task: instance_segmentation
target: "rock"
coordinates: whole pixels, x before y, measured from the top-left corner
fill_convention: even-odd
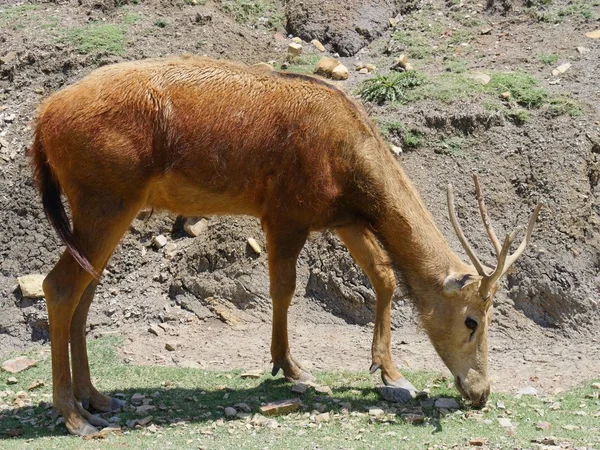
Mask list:
[[[394,60],[394,62],[391,67],[392,70],[399,70],[401,71],[406,70],[405,68],[408,63],[408,59],[407,55],[403,54],[402,53],[399,57]]]
[[[503,99],[507,100],[511,98],[512,95],[511,94],[509,91],[506,91],[500,94],[500,95]]]
[[[308,386],[305,384],[301,383],[297,383],[292,387],[291,391],[301,395],[307,392]]]
[[[166,342],[165,345],[165,349],[169,351],[175,351],[177,346],[177,344],[169,342]]]
[[[552,425],[548,422],[537,422],[535,426],[536,426],[536,429],[541,430],[548,430],[552,428]]]
[[[27,389],[30,391],[37,389],[37,388],[45,386],[45,382],[42,380],[36,380],[30,384]]]
[[[16,115],[14,114],[9,114],[5,116],[4,115],[3,121],[7,123],[11,123],[16,119]]]
[[[460,408],[460,407],[456,400],[452,398],[438,398],[435,402],[434,406],[437,408],[442,408],[450,410],[456,410]]]
[[[138,419],[134,419],[126,421],[126,426],[129,428],[134,428],[138,422]]]
[[[5,64],[7,64],[13,61],[17,58],[17,53],[14,51],[10,51],[12,52],[9,52],[5,55],[1,57],[0,58],[0,65]]]
[[[545,437],[537,439],[532,439],[531,442],[533,443],[550,446],[556,446],[558,441],[556,437],[552,436],[547,436],[549,437]]]
[[[373,417],[378,418],[382,417],[385,413],[383,409],[379,408],[369,408],[368,412],[369,416]]]
[[[397,156],[399,156],[402,152],[402,148],[399,146],[394,145],[390,145],[390,149],[393,154]]]
[[[416,392],[403,388],[399,387],[389,386],[380,386],[377,388],[380,395],[387,401],[395,403],[405,403],[412,400],[416,397]],[[458,410],[458,404],[457,407]]]
[[[224,413],[227,418],[235,418],[237,415],[237,411],[235,408],[231,407],[227,407],[224,409]]]
[[[251,237],[247,239],[248,244],[257,255],[260,255],[262,251],[260,246],[257,241],[253,238],[252,239]]]
[[[517,393],[517,395],[537,395],[537,391],[534,387],[530,386],[526,386],[528,387],[521,388]]]
[[[15,377],[9,377],[6,382],[9,385],[17,384],[18,382],[17,378]]]
[[[184,231],[191,237],[196,237],[203,233],[208,227],[208,222],[205,218],[190,217],[185,220],[183,227]],[[268,67],[272,70],[271,66]],[[264,63],[258,63],[261,64],[266,64]]]
[[[147,416],[137,421],[140,426],[145,426],[149,424],[153,419],[153,416]]]
[[[295,43],[301,44],[302,43],[302,39],[301,38],[296,36],[297,37],[293,37],[292,40]]]
[[[334,80],[345,80],[348,78],[349,74],[347,67],[342,64],[340,64],[334,68],[331,75]]]
[[[244,379],[258,379],[262,377],[263,375],[263,371],[259,369],[254,370],[246,371],[239,376]]]
[[[260,407],[261,413],[267,416],[289,413],[290,412],[297,411],[301,406],[301,402],[299,398],[295,398],[291,399],[286,399],[268,403]]]
[[[176,255],[177,249],[177,244],[170,242],[171,243],[167,243],[164,247],[164,255],[167,257],[171,258]],[[161,278],[159,281],[163,282],[167,280],[167,277],[161,276]]]
[[[361,74],[368,74],[369,72],[367,68],[363,67],[364,68],[361,68],[358,72]]]
[[[600,383],[593,383],[592,386],[592,388],[596,389],[600,389]]]
[[[164,331],[156,324],[151,324],[149,328],[148,327],[148,332],[157,336],[164,334]]]
[[[480,72],[472,72],[474,73],[467,74],[466,77],[473,80],[477,81],[483,85],[487,85],[491,80],[490,76],[484,73]]]
[[[136,408],[135,411],[136,414],[142,416],[147,414],[156,410],[156,406],[147,404],[149,405],[142,405]]]
[[[314,73],[326,76],[331,77],[333,71],[340,63],[336,58],[325,56],[320,59],[315,68]]]
[[[373,64],[368,63],[363,67],[365,68],[370,72],[374,71],[376,70],[376,66]]]
[[[159,249],[163,247],[167,244],[167,239],[163,234],[155,236],[152,240],[152,243],[155,248]]]
[[[328,386],[315,386],[314,389],[316,393],[323,394],[328,396],[332,395],[332,391],[330,387]]]
[[[19,357],[14,359],[8,360],[2,363],[2,369],[7,372],[12,373],[18,373],[36,365],[39,361],[25,357]]]
[[[411,63],[406,63],[405,67],[405,71],[413,71],[414,69],[414,68]]]
[[[253,410],[251,410],[250,406],[245,403],[238,403],[234,405],[234,409],[235,408],[243,413],[249,414]]]
[[[293,42],[288,45],[287,53],[289,58],[295,58],[301,55],[302,53],[303,48],[301,44],[294,42]]]
[[[586,33],[585,34],[586,37],[594,39],[600,39],[600,29],[594,31]]]
[[[401,414],[401,418],[406,422],[412,425],[424,424],[425,420],[425,416],[423,414],[415,413],[403,413],[405,414]]]
[[[326,413],[322,413],[315,416],[315,421],[316,423],[329,422],[330,420],[330,416],[329,412],[324,412]]]
[[[42,284],[45,278],[45,275],[39,274],[32,274],[23,276],[17,278],[21,293],[24,298],[40,298],[44,297],[44,293],[42,288]]]
[[[504,402],[503,402],[499,400],[498,399],[496,406],[497,408],[502,410],[506,409],[505,406]]]
[[[577,52],[581,54],[587,53],[591,50],[590,49],[582,46],[577,46],[579,47],[576,47]]]
[[[355,63],[355,69],[356,71],[360,71],[361,69],[365,68],[365,65],[361,62],[360,61]]]
[[[553,76],[557,76],[567,71],[571,66],[571,64],[569,63],[565,63],[552,70],[552,74]]]
[[[391,27],[394,28],[397,26],[400,20],[401,16],[395,16],[397,17],[389,18],[389,20],[388,20]]]
[[[484,28],[480,29],[480,34],[483,35],[487,35],[491,34],[492,30],[493,30],[492,27],[482,27]]]
[[[487,439],[483,438],[472,438],[471,440],[470,438],[469,444],[472,446],[483,446],[487,443]]]
[[[138,393],[134,393],[131,398],[130,400],[131,404],[136,405],[137,403],[137,405],[141,404],[146,397],[144,394]]]
[[[497,418],[499,425],[505,428],[509,428],[513,426],[513,425],[510,419],[508,418]]]
[[[318,51],[323,52],[325,51],[325,47],[323,45],[319,40],[315,39],[314,38],[311,42],[311,43]]]

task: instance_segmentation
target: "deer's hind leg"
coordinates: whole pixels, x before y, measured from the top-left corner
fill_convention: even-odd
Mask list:
[[[271,351],[273,366],[272,375],[274,376],[282,369],[286,378],[291,381],[309,381],[313,377],[306,371],[292,358],[289,347],[287,315],[290,304],[295,291],[296,281],[296,265],[298,256],[308,236],[308,229],[294,229],[293,224],[277,225],[268,221],[263,221],[267,239],[268,258],[270,281],[270,290],[273,306],[273,314]]]
[[[372,347],[372,358],[371,373],[381,368],[383,381],[386,385],[404,388],[412,392],[417,391],[414,387],[398,370],[393,362],[391,354],[391,303],[396,284],[395,276],[388,257],[379,244],[373,234],[365,225],[359,224],[336,229],[337,233],[350,252],[353,257],[368,277],[375,291],[377,299],[374,332]]]
[[[77,314],[78,303],[84,298],[84,293],[94,278],[82,269],[69,252],[65,251],[60,259],[45,279],[43,286],[46,298],[49,318],[52,360],[53,392],[53,406],[62,413],[67,429],[72,433],[78,435],[94,434],[97,430],[93,425],[105,425],[105,421],[98,421],[80,406],[74,394],[69,362],[69,341],[72,336],[72,329],[76,332],[75,354],[80,365],[82,361],[81,352],[85,352],[85,347],[80,345],[78,330],[86,327],[78,321],[85,319],[82,308]],[[125,201],[117,198],[85,192],[90,195],[81,196],[82,201],[72,203],[74,237],[79,246],[92,265],[97,269],[102,269],[118,242],[135,216],[141,202]],[[72,328],[74,316],[76,323]],[[81,375],[76,375],[76,379],[80,379]],[[76,374],[81,367],[77,367]]]

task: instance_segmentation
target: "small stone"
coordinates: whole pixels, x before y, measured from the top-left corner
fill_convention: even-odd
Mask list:
[[[587,53],[591,50],[590,49],[582,46],[577,46],[579,47],[576,47],[577,52],[581,54]]]
[[[302,383],[298,383],[293,386],[291,390],[293,392],[301,395],[306,393],[308,387],[307,385]]]
[[[390,145],[390,149],[391,151],[394,155],[399,156],[402,152],[403,151],[401,147],[396,145]]]
[[[315,416],[315,421],[316,423],[329,422],[330,420],[330,416],[329,412],[325,412]]]
[[[11,51],[4,55],[5,56],[0,57],[0,65],[5,64],[9,64],[7,63],[11,62],[17,58],[17,54],[15,51]]]
[[[366,67],[364,67],[362,68],[358,71],[360,74],[368,74],[369,72],[369,71]]]
[[[408,59],[407,55],[403,54],[399,56],[399,57],[395,59],[393,65],[392,63],[391,69],[394,70],[404,71],[408,63]]]
[[[323,52],[325,51],[325,47],[323,45],[319,40],[315,39],[314,38],[311,42],[311,43],[318,51]]]
[[[159,249],[163,247],[167,244],[167,239],[163,234],[155,236],[152,240],[152,243],[155,248]]]
[[[506,91],[500,94],[500,95],[503,99],[507,100],[511,98],[512,95],[511,94],[509,91]]]
[[[395,28],[398,24],[400,19],[397,17],[393,17],[395,18],[389,18],[389,23],[392,28]]]
[[[460,408],[459,405],[455,399],[451,398],[438,398],[435,402],[435,407],[438,408],[442,408],[450,410],[457,410]]]
[[[138,424],[141,426],[145,426],[149,424],[153,419],[153,416],[147,416],[143,418],[138,420]]]
[[[16,119],[16,115],[14,114],[9,114],[5,116],[4,115],[3,121],[7,123],[11,123]]]
[[[553,76],[557,76],[567,71],[571,66],[571,64],[570,63],[566,63],[559,66],[553,70],[552,71]]]
[[[252,410],[251,410],[250,406],[245,403],[238,403],[234,405],[234,409],[235,408],[243,413],[247,414],[251,413]]]
[[[189,236],[196,237],[203,233],[208,227],[208,222],[205,218],[190,217],[185,220],[183,227],[184,230]]]
[[[37,388],[45,386],[45,382],[42,380],[36,380],[27,387],[28,391],[31,391],[37,389]]]
[[[376,70],[376,66],[374,64],[368,63],[363,67],[365,68],[370,72],[374,71]]]
[[[331,77],[333,71],[340,63],[336,58],[325,56],[320,59],[315,68],[314,73],[326,76]]]
[[[301,44],[299,43],[293,42],[288,45],[288,47],[287,52],[289,57],[294,58],[295,58],[301,55],[302,53],[303,48]]]
[[[328,386],[315,386],[314,389],[316,393],[323,394],[328,396],[332,395],[332,391],[330,387]]]
[[[126,421],[126,426],[129,428],[134,428],[138,422],[138,419],[134,419]]]
[[[152,405],[141,405],[135,409],[135,413],[138,415],[142,416],[147,415],[147,414],[156,410],[156,406]]]
[[[148,327],[148,332],[157,336],[164,334],[164,331],[156,324],[151,324],[149,328]]]
[[[481,29],[480,32],[481,35],[487,35],[491,34],[492,30],[493,30],[492,27],[485,27]]]
[[[536,429],[541,430],[548,430],[552,428],[552,425],[548,422],[537,422],[535,426],[536,426]]]
[[[513,425],[510,419],[508,418],[497,418],[499,425],[505,428],[509,428],[513,426]]]
[[[347,67],[342,64],[340,64],[334,68],[331,75],[334,80],[345,80],[348,78],[349,74]]]
[[[415,413],[403,413],[405,414],[401,414],[401,418],[406,422],[412,425],[416,425],[421,424],[425,422],[425,417],[423,414]]]
[[[504,402],[503,402],[499,400],[498,400],[496,404],[496,406],[497,408],[502,410],[506,409],[505,406]]]
[[[395,403],[405,403],[415,398],[416,392],[404,388],[391,386],[379,386],[377,389],[381,396],[387,401]],[[457,407],[458,410],[458,404]]]
[[[138,393],[134,393],[131,398],[130,401],[132,404],[137,405],[141,404],[146,397],[144,394]]]
[[[600,39],[600,29],[586,33],[585,34],[586,37],[594,39]]]
[[[534,387],[530,386],[526,386],[528,387],[521,388],[517,393],[517,395],[537,395],[537,391]]]
[[[552,436],[547,436],[549,437],[545,437],[537,439],[532,439],[531,442],[543,445],[550,446],[556,446],[558,441],[556,437]]]
[[[369,416],[373,417],[378,418],[382,417],[385,413],[383,409],[379,408],[369,408],[368,412]]]
[[[263,371],[258,369],[254,370],[246,371],[239,376],[244,379],[258,379],[262,377],[263,375]]]
[[[165,349],[169,351],[175,351],[177,346],[177,344],[169,342],[166,342],[165,345]]]
[[[291,399],[286,399],[268,403],[260,407],[261,413],[268,416],[287,413],[291,412],[296,411],[301,408],[301,402],[299,398],[295,398]]]
[[[405,68],[404,66],[406,72],[410,71],[413,71],[414,69],[414,68],[411,63],[406,63]]]
[[[224,413],[227,418],[235,418],[237,415],[237,411],[235,408],[231,407],[227,407],[224,409]]]
[[[301,44],[302,43],[302,39],[299,37],[293,37],[292,40],[295,43]]]
[[[251,237],[247,239],[248,244],[257,255],[260,255],[262,251],[261,247],[260,246],[256,240],[253,238]]]
[[[480,447],[485,445],[487,443],[487,439],[483,438],[472,438],[471,440],[470,438],[469,444],[472,446],[476,446]]]
[[[592,388],[596,389],[600,389],[600,383],[593,383],[592,386]]]
[[[10,373],[18,373],[30,368],[34,366],[39,362],[36,360],[24,357],[19,357],[14,359],[8,360],[3,362],[2,367],[3,370]]]
[[[360,61],[355,63],[355,69],[356,71],[360,71],[361,69],[365,68],[365,65],[361,62]]]
[[[167,243],[164,247],[164,255],[170,258],[171,257],[175,256],[177,252],[177,244],[170,242],[171,243]],[[166,277],[161,277],[162,279],[158,281],[162,282],[166,281]]]
[[[467,75],[467,78],[477,81],[483,85],[487,85],[491,80],[490,76],[484,73],[480,72],[474,72]]]
[[[44,292],[42,288],[42,284],[45,278],[45,275],[39,274],[32,274],[23,276],[17,278],[21,293],[24,298],[40,298],[44,297]]]
[[[6,382],[9,385],[17,384],[18,382],[17,378],[15,377],[9,377]]]

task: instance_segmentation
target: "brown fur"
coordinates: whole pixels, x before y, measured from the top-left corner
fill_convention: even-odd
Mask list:
[[[48,98],[41,107],[31,154],[45,210],[68,248],[43,284],[48,304],[53,357],[54,406],[63,412],[68,430],[79,435],[95,432],[89,414],[77,407],[76,399],[99,410],[108,410],[115,401],[99,393],[91,384],[85,345],[85,322],[96,284],[92,274],[101,273],[113,250],[140,207],[160,208],[190,216],[217,214],[245,214],[259,217],[267,236],[273,315],[272,353],[275,373],[282,368],[287,378],[298,380],[308,376],[290,355],[287,334],[287,310],[295,289],[295,261],[310,231],[335,228],[373,284],[378,299],[373,346],[373,368],[381,368],[385,383],[402,385],[403,379],[392,362],[390,348],[390,303],[396,281],[389,260],[404,274],[414,292],[425,328],[443,359],[459,380],[459,387],[466,397],[480,404],[487,398],[487,324],[490,310],[470,285],[451,292],[445,288],[447,279],[475,273],[450,250],[416,191],[363,110],[338,89],[313,77],[284,74],[206,58],[187,57],[133,62],[104,67]],[[72,210],[72,231],[57,200],[63,191]],[[481,323],[474,340],[463,322],[468,313]],[[68,350],[69,339],[71,343],[73,378],[71,387]]]

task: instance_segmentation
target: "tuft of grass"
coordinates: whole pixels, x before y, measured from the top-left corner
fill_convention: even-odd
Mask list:
[[[283,14],[273,0],[219,0],[221,9],[226,13],[232,16],[237,23],[245,24],[253,28],[259,28],[276,29],[280,27],[283,22]]]
[[[456,73],[462,73],[466,72],[467,68],[467,62],[464,60],[453,60],[449,61],[446,67],[446,71]]]
[[[66,31],[65,40],[75,46],[80,53],[86,54],[102,52],[118,55],[122,55],[125,51],[125,36],[123,31],[119,26],[111,24],[99,24],[92,23],[82,26],[73,28]]]
[[[512,122],[517,125],[521,125],[530,120],[531,116],[530,112],[524,109],[520,108],[514,109],[504,109],[503,113],[506,119]]]
[[[446,103],[451,103],[455,101],[470,98],[482,92],[484,87],[479,83],[466,77],[462,74],[447,72],[434,77],[430,78],[428,83],[422,85],[407,94],[406,101],[416,101],[422,99],[429,99]]]
[[[439,143],[439,145],[434,151],[437,153],[448,155],[459,155],[461,154],[466,143],[466,139],[458,136],[454,136],[446,139],[442,139]]]
[[[499,95],[503,92],[509,91],[512,97],[517,104],[527,108],[538,108],[544,104],[548,98],[548,94],[545,89],[538,87],[538,82],[536,78],[526,72],[518,71],[513,72],[493,74],[491,82],[485,87]]]
[[[364,100],[381,105],[389,101],[399,101],[405,98],[406,92],[426,83],[425,76],[415,71],[410,71],[385,75],[379,75],[368,80],[364,81],[357,94]]]
[[[123,16],[122,21],[122,23],[126,25],[132,25],[140,21],[142,16],[138,13],[132,12],[128,12]]]
[[[313,74],[316,65],[321,57],[322,56],[310,54],[304,54],[289,61],[284,64],[280,63],[275,65],[275,69],[280,70],[284,70],[288,72],[303,74]],[[282,67],[286,67],[285,69]]]
[[[403,148],[408,149],[415,149],[419,147],[423,144],[423,134],[417,129],[408,127],[407,125],[399,121],[383,121],[379,123],[382,134],[391,140],[398,139],[401,143]]]
[[[160,28],[164,28],[168,25],[168,21],[164,18],[163,19],[162,17],[155,20],[154,25]]]
[[[552,65],[556,63],[559,59],[559,56],[554,54],[540,54],[538,57],[539,62],[546,65]]]
[[[549,99],[547,106],[547,110],[550,116],[553,117],[565,114],[573,118],[580,116],[583,112],[580,104],[576,101],[568,97],[562,96],[557,96]]]
[[[40,19],[38,15],[33,13],[41,8],[41,5],[24,4],[20,5],[4,6],[0,10],[0,27],[9,27],[14,30],[19,30],[24,29]]]

